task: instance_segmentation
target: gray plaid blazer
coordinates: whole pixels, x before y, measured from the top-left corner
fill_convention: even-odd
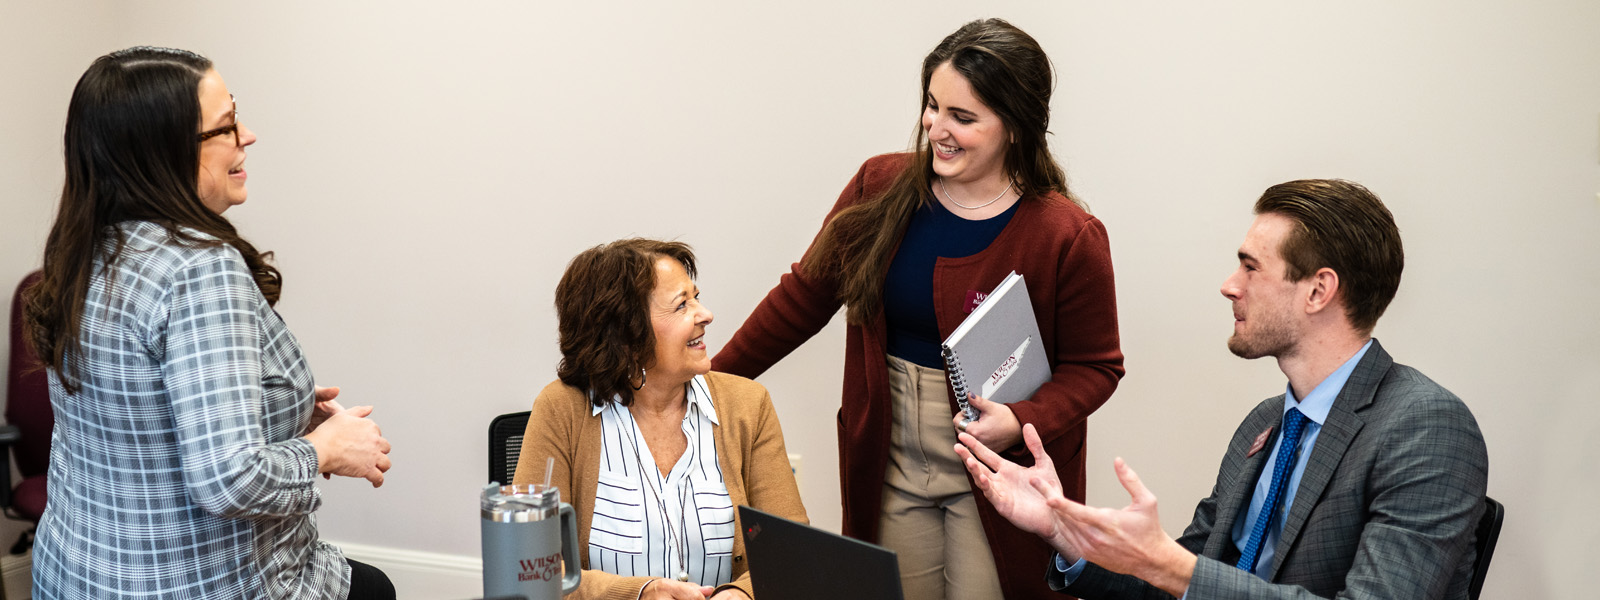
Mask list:
[[[1488,464],[1486,445],[1473,416],[1461,400],[1414,369],[1395,363],[1376,340],[1335,401],[1310,455],[1271,565],[1264,565],[1266,581],[1234,567],[1240,553],[1230,537],[1235,520],[1243,515],[1270,451],[1247,455],[1256,436],[1271,427],[1275,445],[1285,399],[1282,395],[1263,401],[1248,415],[1231,440],[1212,493],[1198,504],[1191,523],[1177,542],[1200,556],[1187,593],[1190,600],[1311,598],[1466,599],[1474,557],[1474,529],[1484,507]],[[1165,593],[1133,577],[1116,574],[1090,564],[1065,592],[1085,598],[1171,598]],[[1059,577],[1051,567],[1052,588],[1061,589]]]
[[[312,375],[294,337],[259,292],[241,256],[230,246],[201,247],[176,241],[161,227],[144,221],[120,224],[127,241],[118,260],[107,269],[97,263],[81,321],[80,390],[68,395],[54,370],[50,374],[51,398],[56,419],[52,439],[47,508],[39,524],[33,558],[34,598],[344,598],[348,592],[348,568],[339,550],[319,540],[313,513],[320,505],[316,451],[302,436],[314,404]],[[99,256],[110,256],[110,241]]]

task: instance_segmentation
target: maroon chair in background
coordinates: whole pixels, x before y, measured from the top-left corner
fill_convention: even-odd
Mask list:
[[[46,372],[24,339],[22,320],[22,293],[41,278],[41,272],[35,271],[24,278],[17,288],[12,301],[10,320],[10,347],[5,414],[6,425],[0,426],[0,446],[9,456],[0,458],[0,505],[7,517],[37,523],[46,506],[46,480],[54,418],[49,396]],[[31,532],[26,532],[12,549],[13,554],[25,551],[31,542]],[[22,480],[13,490],[10,486],[12,462],[13,458]]]

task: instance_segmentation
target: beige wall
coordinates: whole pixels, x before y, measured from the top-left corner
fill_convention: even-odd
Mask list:
[[[1272,362],[1236,360],[1224,348],[1230,313],[1218,290],[1262,188],[1291,178],[1339,176],[1364,182],[1386,199],[1401,225],[1411,259],[1399,297],[1377,332],[1390,352],[1463,396],[1478,416],[1492,452],[1491,492],[1510,512],[1487,597],[1574,597],[1598,554],[1594,472],[1600,461],[1600,318],[1600,199],[1600,37],[1600,5],[1588,0],[1447,2],[1015,3],[538,3],[516,2],[0,2],[0,282],[14,282],[36,261],[59,184],[59,128],[71,85],[95,55],[140,42],[192,48],[215,59],[261,142],[250,150],[251,202],[228,214],[258,246],[275,250],[288,282],[280,309],[306,348],[322,384],[344,385],[347,403],[371,403],[396,449],[389,483],[377,491],[349,479],[328,483],[321,527],[330,539],[474,556],[478,552],[473,498],[483,476],[485,425],[494,414],[526,409],[557,363],[551,292],[566,260],[584,247],[632,234],[682,239],[699,249],[705,302],[719,312],[708,339],[718,348],[811,238],[836,194],[864,157],[903,148],[916,118],[917,61],[941,37],[971,17],[1003,15],[1035,35],[1057,63],[1054,144],[1078,190],[1111,231],[1129,377],[1092,421],[1090,502],[1106,506],[1127,502],[1110,471],[1110,458],[1124,455],[1161,498],[1168,531],[1181,531],[1195,500],[1207,493],[1227,438],[1248,408],[1284,385]],[[839,322],[761,379],[773,392],[793,451],[804,455],[801,489],[816,523],[838,527],[834,426],[843,342]]]

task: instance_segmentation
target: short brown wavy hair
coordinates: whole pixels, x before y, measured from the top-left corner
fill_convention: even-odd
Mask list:
[[[572,259],[556,289],[559,345],[563,357],[557,369],[558,378],[565,384],[588,391],[595,407],[615,400],[628,407],[633,399],[632,375],[652,366],[656,341],[649,312],[649,298],[656,285],[655,265],[661,257],[679,261],[691,279],[697,276],[694,254],[688,244],[642,238],[629,238],[589,248]]]
[[[1404,266],[1404,252],[1398,229],[1390,212],[1376,195],[1358,183],[1337,179],[1293,180],[1273,186],[1263,194],[1254,207],[1255,214],[1277,214],[1291,219],[1296,224],[1278,249],[1287,263],[1286,280],[1301,281],[1313,275],[1321,268],[1330,268],[1339,275],[1341,300],[1348,319],[1354,328],[1369,335],[1397,292]]]

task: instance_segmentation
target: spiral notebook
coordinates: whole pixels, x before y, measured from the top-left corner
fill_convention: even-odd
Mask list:
[[[1037,322],[1023,276],[1013,271],[979,304],[942,344],[947,376],[958,403],[970,419],[976,419],[976,412],[969,407],[966,399],[969,392],[991,401],[1008,404],[1027,399],[1051,377],[1051,368],[1041,341]]]

